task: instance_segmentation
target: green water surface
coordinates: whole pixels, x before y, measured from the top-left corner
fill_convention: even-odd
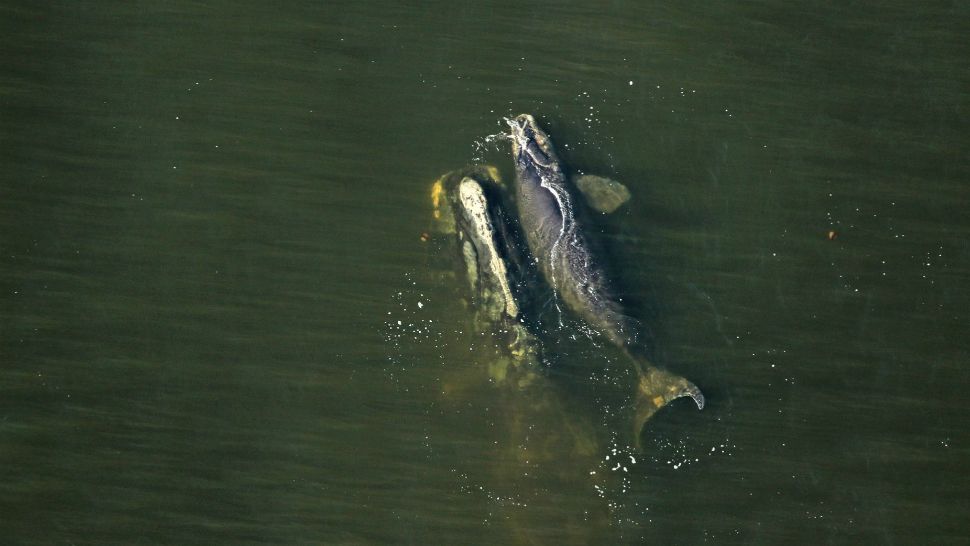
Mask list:
[[[963,2],[853,2],[766,0],[750,2],[151,2],[4,2],[0,15],[0,544],[612,544],[952,544],[970,541],[970,439],[966,393],[970,378],[970,187],[968,117],[970,8]],[[634,196],[623,209],[590,225],[631,313],[643,322],[654,360],[692,378],[709,398],[702,413],[680,402],[658,414],[644,435],[645,452],[612,472],[616,447],[601,439],[594,458],[614,480],[602,496],[579,466],[546,483],[517,475],[498,449],[508,422],[542,435],[584,418],[596,423],[611,404],[598,378],[621,368],[616,351],[583,336],[550,335],[549,375],[568,411],[557,420],[475,379],[484,362],[468,312],[456,298],[461,280],[438,273],[443,261],[420,236],[432,228],[429,187],[439,174],[484,160],[511,177],[508,143],[485,138],[502,130],[502,116],[534,113],[570,168],[623,180]]]

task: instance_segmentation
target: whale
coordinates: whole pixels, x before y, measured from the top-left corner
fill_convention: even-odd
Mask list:
[[[639,447],[639,436],[644,423],[659,409],[675,399],[689,396],[702,410],[706,400],[700,389],[687,379],[650,363],[639,343],[639,332],[612,291],[610,282],[592,249],[577,217],[578,207],[584,206],[571,188],[550,138],[537,124],[533,116],[522,114],[507,120],[515,170],[515,198],[519,222],[529,249],[542,275],[554,291],[557,308],[560,302],[572,313],[606,338],[627,356],[639,378],[634,401],[633,433],[635,446]]]
[[[459,275],[467,281],[467,306],[473,311],[475,330],[492,335],[503,350],[494,360],[503,362],[502,366],[491,366],[491,371],[502,376],[491,378],[504,380],[507,374],[503,368],[510,366],[519,383],[525,385],[533,380],[539,367],[537,363],[539,342],[521,319],[522,282],[525,276],[522,257],[513,230],[504,211],[502,190],[498,180],[498,170],[490,166],[472,166],[447,173],[434,182],[431,194],[437,231],[447,236],[447,247],[457,246],[461,266]]]
[[[516,499],[491,508],[510,535],[506,542],[521,544],[547,543],[588,544],[600,540],[614,529],[610,509],[599,492],[616,488],[618,475],[604,471],[603,436],[592,415],[571,403],[560,381],[547,371],[542,352],[543,342],[522,317],[532,312],[531,293],[537,273],[528,263],[524,242],[509,214],[508,196],[495,168],[487,165],[475,165],[448,172],[433,183],[431,193],[436,231],[443,236],[432,240],[457,268],[457,277],[466,281],[461,298],[472,312],[472,331],[479,342],[470,356],[480,366],[465,369],[464,376],[450,380],[449,397],[454,400],[456,381],[474,386],[480,371],[486,372],[491,452],[496,456],[474,460],[488,471],[484,486],[496,498]],[[557,496],[549,496],[550,489],[566,495],[572,500],[565,508]]]

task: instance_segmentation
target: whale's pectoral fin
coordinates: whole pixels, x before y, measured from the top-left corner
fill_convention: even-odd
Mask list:
[[[573,183],[579,189],[588,205],[593,209],[604,214],[611,214],[630,199],[631,195],[628,189],[621,183],[608,178],[592,175],[580,175],[573,178]]]
[[[643,426],[658,410],[677,398],[688,397],[692,398],[699,409],[703,409],[705,402],[704,396],[698,387],[683,377],[662,369],[649,366],[641,373],[634,404],[633,429],[635,449],[641,451],[640,436]]]

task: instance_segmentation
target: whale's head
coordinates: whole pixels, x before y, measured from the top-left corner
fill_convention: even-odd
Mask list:
[[[569,198],[565,185],[565,177],[549,136],[541,129],[531,115],[523,114],[506,120],[510,128],[510,137],[516,174],[516,194],[520,217],[527,233],[540,229],[547,232],[550,237],[559,231],[563,218],[570,213]]]
[[[564,219],[571,214],[570,199],[565,184],[564,174],[549,137],[537,124],[532,115],[522,114],[506,121],[510,129],[509,137],[512,142],[513,161],[516,173],[516,201],[520,220],[533,252],[540,253],[544,247],[553,245],[560,235]]]
[[[559,170],[559,162],[548,135],[536,124],[536,120],[528,114],[522,114],[506,120],[511,130],[510,136],[512,140],[512,154],[517,168],[525,168],[540,173],[545,170]]]

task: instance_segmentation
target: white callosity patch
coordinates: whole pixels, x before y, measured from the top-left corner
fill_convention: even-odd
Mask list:
[[[478,239],[487,244],[487,261],[489,269],[494,273],[502,291],[506,307],[506,313],[514,319],[518,314],[518,308],[508,283],[508,276],[504,262],[498,254],[495,243],[495,231],[488,215],[487,202],[481,187],[477,182],[470,178],[464,178],[460,184],[459,189],[459,195],[463,208],[468,212]]]

